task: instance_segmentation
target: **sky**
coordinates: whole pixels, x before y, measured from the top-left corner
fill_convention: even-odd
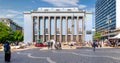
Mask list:
[[[19,25],[23,27],[24,27],[24,19],[23,15],[24,17],[23,13],[24,11],[28,11],[39,8],[40,7],[64,7],[68,6],[66,7],[76,6],[80,8],[81,9],[85,10],[89,10],[93,12],[93,22],[94,20],[95,6],[95,1],[97,0],[0,0],[0,18],[10,18],[11,19]]]

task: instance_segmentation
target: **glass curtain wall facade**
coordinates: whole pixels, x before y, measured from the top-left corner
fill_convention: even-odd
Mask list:
[[[95,10],[95,24],[96,30],[97,32],[101,32],[101,33],[103,37],[104,38],[108,38],[108,35],[111,36],[113,36],[108,34],[111,32],[110,30],[112,30],[116,29],[116,0],[98,0],[96,1]]]

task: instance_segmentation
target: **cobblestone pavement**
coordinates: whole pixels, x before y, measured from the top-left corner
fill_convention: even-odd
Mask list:
[[[120,49],[111,48],[107,49],[109,48],[105,49],[106,48],[99,49],[101,48],[97,49],[96,49],[95,53],[92,49],[88,48],[78,49],[69,50],[71,49],[67,50],[42,50],[38,48],[34,49],[30,49],[28,50],[16,51],[12,52],[12,54],[11,63],[120,63]],[[0,63],[4,63],[4,53],[2,52],[0,52]]]

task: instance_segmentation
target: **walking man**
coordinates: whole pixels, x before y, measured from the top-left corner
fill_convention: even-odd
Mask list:
[[[4,44],[4,48],[5,56],[4,55],[5,61],[7,63],[9,63],[11,58],[11,50],[9,42],[7,42]]]
[[[93,51],[95,51],[96,45],[96,41],[94,41],[93,44]]]

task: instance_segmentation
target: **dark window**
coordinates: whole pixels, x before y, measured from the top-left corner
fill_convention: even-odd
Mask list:
[[[86,33],[87,34],[92,34],[91,30],[87,30]]]

